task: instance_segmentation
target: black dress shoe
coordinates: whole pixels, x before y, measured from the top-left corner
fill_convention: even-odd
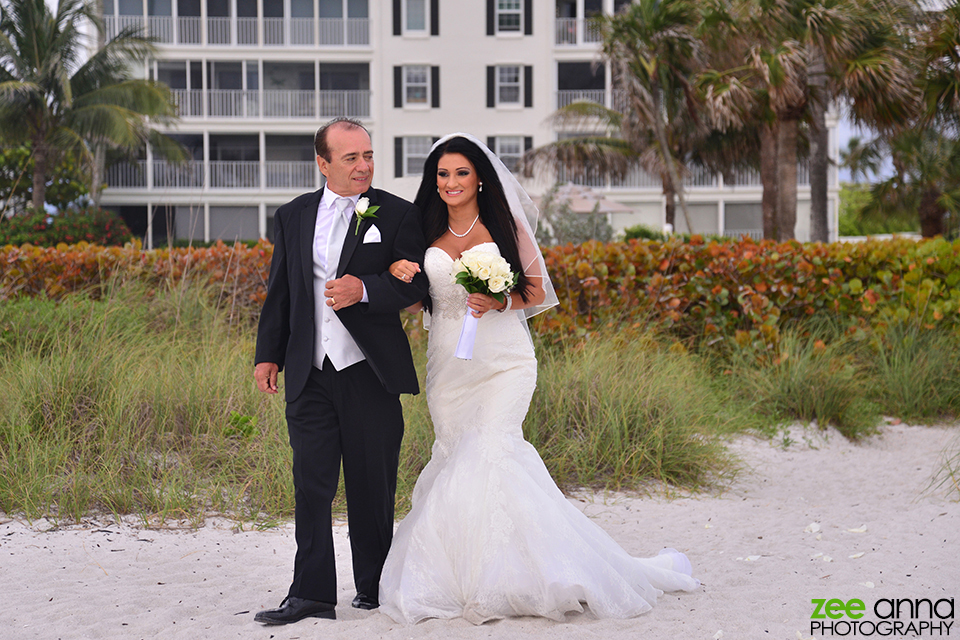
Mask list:
[[[358,593],[351,603],[354,608],[365,610],[370,610],[377,609],[379,605],[378,601],[362,593]]]
[[[330,619],[336,619],[335,605],[326,603],[289,596],[281,603],[280,608],[263,610],[255,614],[255,621],[269,625],[279,625],[293,623],[308,617],[314,617]]]

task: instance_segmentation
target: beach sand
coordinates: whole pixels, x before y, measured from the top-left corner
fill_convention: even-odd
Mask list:
[[[693,593],[664,594],[652,612],[630,620],[596,620],[589,611],[568,616],[564,623],[528,618],[502,620],[476,627],[464,621],[427,621],[412,626],[397,624],[381,613],[355,610],[348,606],[354,594],[346,526],[335,526],[339,582],[338,621],[308,619],[293,625],[266,627],[252,621],[256,610],[278,606],[287,591],[295,548],[292,522],[258,532],[221,518],[210,518],[202,528],[144,528],[134,519],[92,518],[78,525],[62,526],[0,514],[0,636],[13,639],[160,638],[206,639],[415,638],[564,638],[616,640],[629,638],[790,639],[811,637],[812,599],[863,599],[868,610],[865,619],[877,620],[872,609],[880,598],[955,598],[960,596],[960,505],[955,494],[927,491],[943,452],[960,450],[960,428],[887,425],[880,434],[856,445],[833,433],[792,427],[789,444],[742,437],[730,443],[745,469],[721,494],[641,498],[619,494],[581,494],[570,499],[634,556],[650,556],[666,545],[687,553],[703,586]],[[925,633],[925,637],[960,637],[960,625],[954,625],[949,635]]]

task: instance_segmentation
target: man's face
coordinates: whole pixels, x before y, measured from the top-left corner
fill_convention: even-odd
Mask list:
[[[362,129],[336,126],[327,131],[327,140],[330,157],[330,162],[318,155],[317,162],[321,172],[326,178],[328,187],[340,196],[352,196],[361,194],[368,190],[371,184],[374,168],[372,145],[368,134]]]

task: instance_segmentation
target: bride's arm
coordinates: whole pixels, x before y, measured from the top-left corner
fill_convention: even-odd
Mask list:
[[[391,275],[405,282],[410,282],[416,273],[422,272],[418,263],[402,259],[391,264],[388,270]],[[418,302],[406,308],[406,310],[412,313],[418,313],[423,307],[422,302]]]

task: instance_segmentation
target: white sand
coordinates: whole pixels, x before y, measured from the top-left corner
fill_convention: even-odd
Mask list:
[[[285,594],[291,574],[294,545],[292,524],[265,531],[238,531],[229,521],[211,519],[201,530],[148,529],[107,519],[57,529],[48,521],[28,523],[0,513],[0,637],[13,639],[148,638],[377,638],[601,638],[793,639],[810,637],[811,598],[862,598],[870,610],[877,598],[955,598],[960,596],[960,504],[949,497],[924,493],[943,449],[958,450],[960,428],[887,426],[882,435],[857,446],[832,433],[826,440],[813,432],[793,429],[789,448],[743,437],[732,446],[748,468],[723,495],[670,499],[603,496],[576,502],[633,555],[653,555],[664,545],[687,552],[703,585],[697,593],[664,595],[653,611],[633,620],[597,620],[589,613],[568,616],[566,623],[526,618],[500,621],[477,627],[463,621],[427,621],[414,626],[398,625],[380,613],[355,611],[348,605],[354,595],[345,526],[336,528],[340,591],[337,621],[308,619],[294,625],[267,627],[254,623],[253,614],[259,609],[277,606]],[[960,625],[955,625],[949,637],[960,637]],[[816,521],[820,532],[805,531]]]

